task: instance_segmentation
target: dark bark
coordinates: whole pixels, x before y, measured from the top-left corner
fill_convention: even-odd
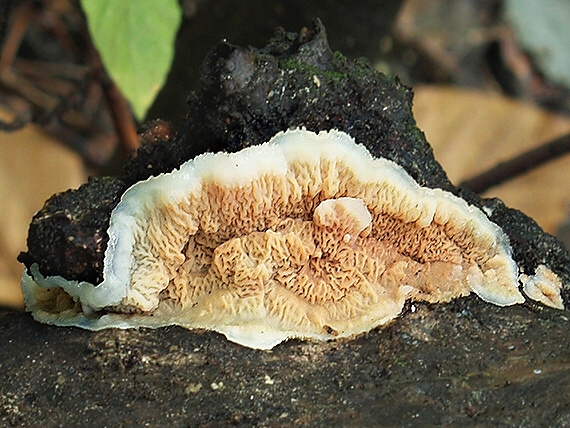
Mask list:
[[[58,328],[35,323],[28,314],[16,314],[0,317],[0,426],[170,426],[174,427],[265,426],[277,427],[300,426],[567,426],[570,422],[570,404],[566,398],[570,381],[570,344],[568,340],[568,313],[549,309],[532,311],[522,306],[499,308],[473,297],[440,306],[420,305],[410,306],[404,315],[388,326],[351,340],[316,343],[293,340],[279,345],[272,352],[254,350],[231,343],[217,333],[188,331],[181,328],[87,331],[76,328]]]

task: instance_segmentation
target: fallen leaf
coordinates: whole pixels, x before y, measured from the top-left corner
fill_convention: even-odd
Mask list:
[[[514,100],[498,94],[449,87],[422,86],[415,88],[414,112],[419,128],[425,132],[427,139],[433,147],[436,159],[440,162],[452,181],[456,184],[536,146],[570,132],[570,118],[552,113],[530,104]],[[567,185],[570,181],[570,156],[566,155],[542,166],[522,176],[506,182],[487,191],[484,196],[501,198],[507,205],[521,210],[533,218],[548,232],[553,234],[566,217],[570,207],[570,192]]]
[[[29,125],[23,129],[12,133],[0,132],[0,198],[3,202],[0,212],[0,304],[15,307],[23,307],[23,299],[20,289],[20,279],[23,269],[22,265],[16,260],[18,253],[26,249],[26,241],[28,226],[34,214],[52,194],[76,187],[87,180],[80,157],[61,145],[58,141],[42,132],[37,126]],[[0,116],[4,120],[9,120],[5,113],[0,112]]]

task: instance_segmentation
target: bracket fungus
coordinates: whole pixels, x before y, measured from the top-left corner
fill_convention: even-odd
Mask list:
[[[43,277],[35,263],[23,276],[22,284],[28,307],[39,321],[61,325],[73,325],[91,328],[179,325],[191,328],[204,328],[221,332],[233,341],[249,347],[267,349],[291,337],[322,339],[353,336],[388,322],[400,314],[406,300],[444,302],[474,292],[485,301],[502,306],[525,302],[519,288],[519,269],[512,257],[508,236],[479,209],[447,191],[419,186],[397,163],[371,155],[367,149],[341,130],[316,134],[300,128],[279,133],[267,143],[232,153],[203,154],[183,164],[179,169],[140,181],[127,190],[111,216],[101,284],[67,280],[60,276]],[[525,292],[535,299],[561,306],[555,280],[545,267],[532,278],[524,276]],[[546,301],[540,293],[551,295]]]

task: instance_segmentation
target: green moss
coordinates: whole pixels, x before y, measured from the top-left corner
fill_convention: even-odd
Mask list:
[[[289,58],[290,59],[282,59],[278,60],[278,64],[281,69],[293,70],[297,72],[303,72],[309,74],[316,75],[319,77],[324,77],[330,80],[335,80],[344,79],[348,77],[348,73],[344,72],[334,71],[329,71],[323,70],[317,67]]]

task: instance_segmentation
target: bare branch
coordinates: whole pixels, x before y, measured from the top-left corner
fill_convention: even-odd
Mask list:
[[[494,167],[472,178],[465,180],[459,184],[459,187],[466,188],[476,193],[482,193],[490,188],[521,175],[530,170],[570,152],[570,133],[521,154],[507,161],[500,163]]]

